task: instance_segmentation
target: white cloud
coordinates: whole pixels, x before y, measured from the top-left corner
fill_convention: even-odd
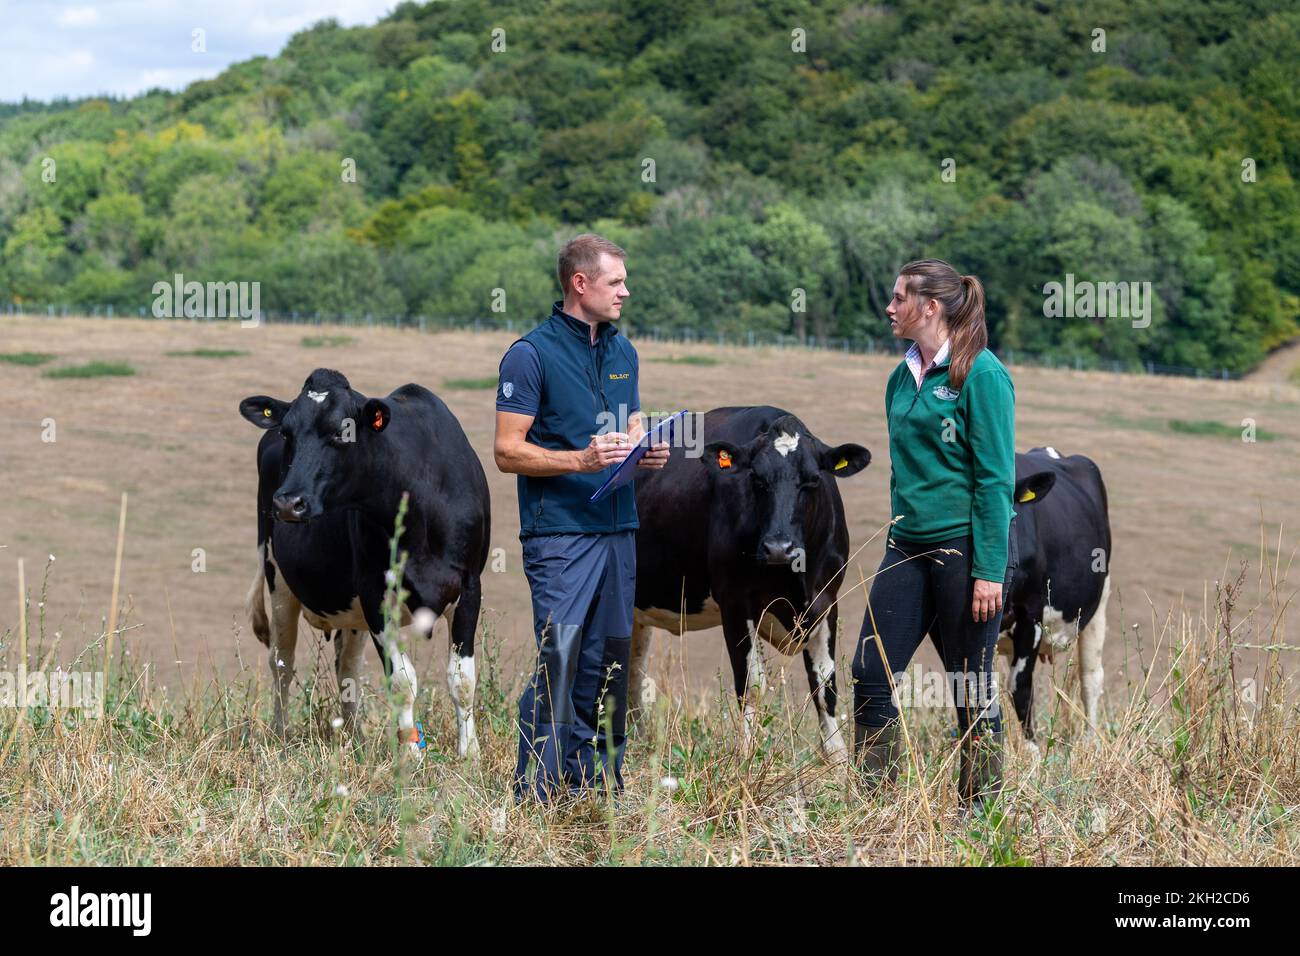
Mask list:
[[[60,68],[81,71],[85,71],[94,67],[96,60],[95,55],[90,49],[72,49],[58,59]]]
[[[334,16],[345,26],[374,23],[395,5],[397,0],[159,0],[109,0],[89,4],[84,0],[0,0],[0,101],[11,102],[27,98],[43,100],[101,95],[131,96],[155,87],[178,90],[194,80],[215,76],[232,63],[260,55],[275,56],[292,34],[320,20]],[[196,28],[205,29],[207,53],[191,52],[191,33]]]
[[[55,18],[56,25],[67,28],[76,28],[92,26],[99,22],[99,13],[95,7],[80,6],[72,7],[59,11]]]

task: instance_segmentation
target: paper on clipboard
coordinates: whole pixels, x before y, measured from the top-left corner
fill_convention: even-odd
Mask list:
[[[624,460],[619,463],[612,474],[589,499],[592,504],[601,500],[613,491],[631,482],[634,478],[636,465],[653,444],[665,441],[671,442],[675,423],[689,412],[684,410],[662,420],[650,429],[646,433]]]

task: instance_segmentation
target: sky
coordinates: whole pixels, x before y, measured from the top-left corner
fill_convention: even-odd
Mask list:
[[[345,26],[374,23],[397,4],[398,0],[187,0],[100,0],[0,0],[0,103],[29,99],[44,100],[102,95],[130,96],[155,87],[178,91],[194,80],[216,76],[228,65],[258,55],[275,55],[295,32],[319,20],[334,16]],[[205,31],[206,52],[192,51],[193,30]]]

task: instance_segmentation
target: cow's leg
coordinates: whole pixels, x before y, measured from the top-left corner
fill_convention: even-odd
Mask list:
[[[267,549],[267,542],[261,542],[257,549],[257,569],[246,596],[245,607],[254,633],[259,642],[269,647],[270,643],[270,627],[265,604]]]
[[[747,668],[746,693],[755,692],[760,695],[765,694],[767,690],[767,682],[764,664],[760,646],[762,642],[757,629],[752,621],[747,621],[747,627],[750,638],[746,660]]]
[[[399,626],[396,636],[391,638],[386,635],[386,623],[383,609],[384,591],[384,579],[372,574],[358,579],[358,599],[374,645],[381,659],[387,681],[387,699],[389,706],[397,708],[398,740],[412,756],[421,757],[420,734],[414,723],[414,706],[418,691],[418,683],[414,663],[406,650],[409,638],[406,626]],[[411,607],[429,606],[421,600],[420,588],[412,586]],[[412,565],[408,565],[409,576]]]
[[[723,614],[724,635],[733,672],[734,687],[742,712],[742,725],[743,745],[747,751],[753,745],[757,720],[756,701],[766,689],[766,681],[761,654],[758,647],[759,640],[753,621],[745,617],[743,611],[732,610]]]
[[[1079,634],[1079,661],[1081,680],[1081,689],[1087,726],[1085,730],[1085,737],[1094,736],[1097,725],[1098,706],[1104,682],[1103,653],[1106,629],[1106,614],[1109,595],[1109,575],[1104,582],[1099,604],[1092,617]]]
[[[1027,748],[1034,754],[1038,755],[1038,748],[1035,738],[1033,680],[1035,665],[1038,658],[1038,645],[1041,640],[1042,628],[1040,621],[1041,609],[1017,607],[1015,613],[1016,622],[1012,631],[1012,657],[1009,682],[1013,703]]]
[[[454,612],[447,619],[449,634],[449,654],[447,676],[449,693],[455,707],[458,735],[457,750],[459,757],[477,757],[479,752],[474,715],[474,703],[476,686],[475,639],[481,601],[480,578],[475,574],[467,580],[454,607]]]
[[[282,576],[276,575],[273,582],[268,576],[271,598],[270,666],[273,679],[275,697],[272,726],[275,733],[283,738],[286,732],[286,713],[290,688],[293,680],[299,616],[301,612],[301,604],[285,584]]]
[[[372,634],[372,639],[383,661],[385,673],[389,679],[390,695],[396,700],[398,731],[398,739],[413,756],[420,756],[419,735],[414,722],[414,705],[418,689],[418,685],[414,663],[405,651],[401,640],[385,640],[380,636]]]
[[[810,688],[820,727],[823,750],[828,759],[836,764],[847,760],[847,747],[843,737],[837,716],[837,695],[834,662],[834,652],[837,615],[836,608],[832,607],[816,626],[803,652]]]
[[[336,673],[338,682],[344,732],[351,734],[354,730],[358,712],[361,692],[359,675],[366,643],[366,632],[350,629],[345,629],[335,634]]]
[[[643,710],[648,711],[652,709],[656,698],[656,687],[653,679],[648,676],[648,657],[650,646],[652,627],[634,620],[630,656],[629,720],[639,719]]]

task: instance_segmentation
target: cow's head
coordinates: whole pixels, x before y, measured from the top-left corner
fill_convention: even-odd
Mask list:
[[[822,482],[856,474],[870,463],[870,451],[853,443],[829,447],[817,438],[794,416],[786,416],[774,422],[767,431],[740,447],[721,440],[706,443],[702,459],[714,478],[714,486],[732,499],[729,511],[753,522],[757,535],[756,561],[768,564],[789,565],[805,550],[804,531],[813,509],[822,501]]]
[[[317,369],[306,379],[301,393],[289,403],[266,396],[252,396],[239,403],[242,416],[263,429],[278,428],[283,441],[282,464],[283,480],[272,499],[276,515],[281,521],[300,522],[343,507],[364,495],[368,462],[373,459],[376,443],[390,422],[392,410],[384,400],[366,397],[353,390],[345,376],[334,370]]]
[[[1018,566],[1011,570],[1009,598],[1003,613],[1003,630],[1010,628],[1015,621],[1014,608],[1017,602],[1014,598],[1022,593],[1030,576],[1031,568],[1038,567],[1038,525],[1035,514],[1036,507],[1049,493],[1055,485],[1056,475],[1053,471],[1037,471],[1028,473],[1016,481],[1013,493],[1014,507],[1018,513],[1012,528],[1014,543],[1018,556]],[[1023,460],[1023,456],[1017,454],[1017,463]]]

